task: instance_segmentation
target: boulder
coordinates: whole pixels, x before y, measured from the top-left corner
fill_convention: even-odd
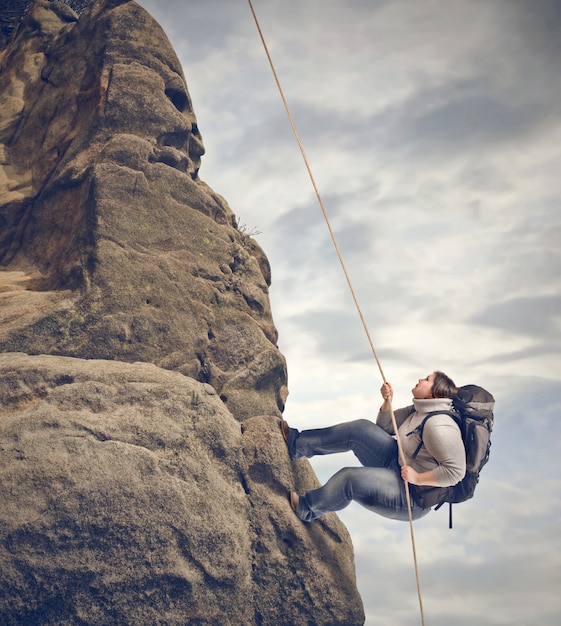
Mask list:
[[[291,511],[287,497],[288,490],[313,488],[318,484],[307,460],[290,461],[275,416],[255,416],[240,424],[209,385],[151,364],[8,353],[0,355],[0,392],[3,402],[0,424],[0,612],[3,624],[48,625],[227,625],[272,624],[289,626],[363,624],[362,605],[355,586],[353,553],[349,535],[334,513],[314,524],[304,524]]]

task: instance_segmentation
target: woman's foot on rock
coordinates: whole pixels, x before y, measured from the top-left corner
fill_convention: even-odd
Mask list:
[[[285,441],[287,443],[290,432],[290,428],[288,424],[285,420],[282,420],[280,424],[281,431]]]
[[[295,513],[297,513],[299,501],[299,497],[297,493],[293,491],[290,491],[289,496],[290,503],[292,508]]]

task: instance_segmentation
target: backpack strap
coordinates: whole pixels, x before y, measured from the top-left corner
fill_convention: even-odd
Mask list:
[[[448,502],[449,506],[449,529],[452,529],[453,527],[452,506],[452,502]],[[444,499],[443,501],[436,505],[434,508],[435,511],[439,510],[446,502]]]
[[[417,432],[418,432],[420,437],[420,441],[417,447],[412,456],[413,459],[415,459],[423,445],[423,441],[422,437],[424,429],[426,423],[432,416],[437,415],[444,414],[449,416],[453,418],[456,423],[461,427],[461,416],[457,412],[453,411],[434,411],[428,413],[423,420],[420,425],[413,430],[406,434],[406,436],[409,436]]]

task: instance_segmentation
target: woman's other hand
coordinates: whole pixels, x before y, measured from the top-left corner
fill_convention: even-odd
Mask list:
[[[435,477],[433,470],[421,473],[416,472],[412,467],[406,465],[401,467],[401,476],[403,480],[413,485],[428,486],[440,486]]]
[[[406,465],[401,467],[401,476],[403,480],[411,484],[415,485],[419,484],[418,473],[411,467]]]

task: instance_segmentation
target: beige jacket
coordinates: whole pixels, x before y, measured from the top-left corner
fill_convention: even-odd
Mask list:
[[[433,415],[425,424],[423,434],[423,445],[415,459],[413,455],[420,441],[419,433],[414,432],[429,412],[438,411],[448,411],[452,409],[452,400],[444,398],[413,400],[413,405],[394,411],[400,438],[407,464],[420,473],[433,470],[436,479],[441,487],[454,486],[465,476],[466,468],[465,450],[459,427],[450,416],[444,414],[440,415]],[[387,432],[394,435],[390,411],[380,411],[377,418],[377,424]]]

